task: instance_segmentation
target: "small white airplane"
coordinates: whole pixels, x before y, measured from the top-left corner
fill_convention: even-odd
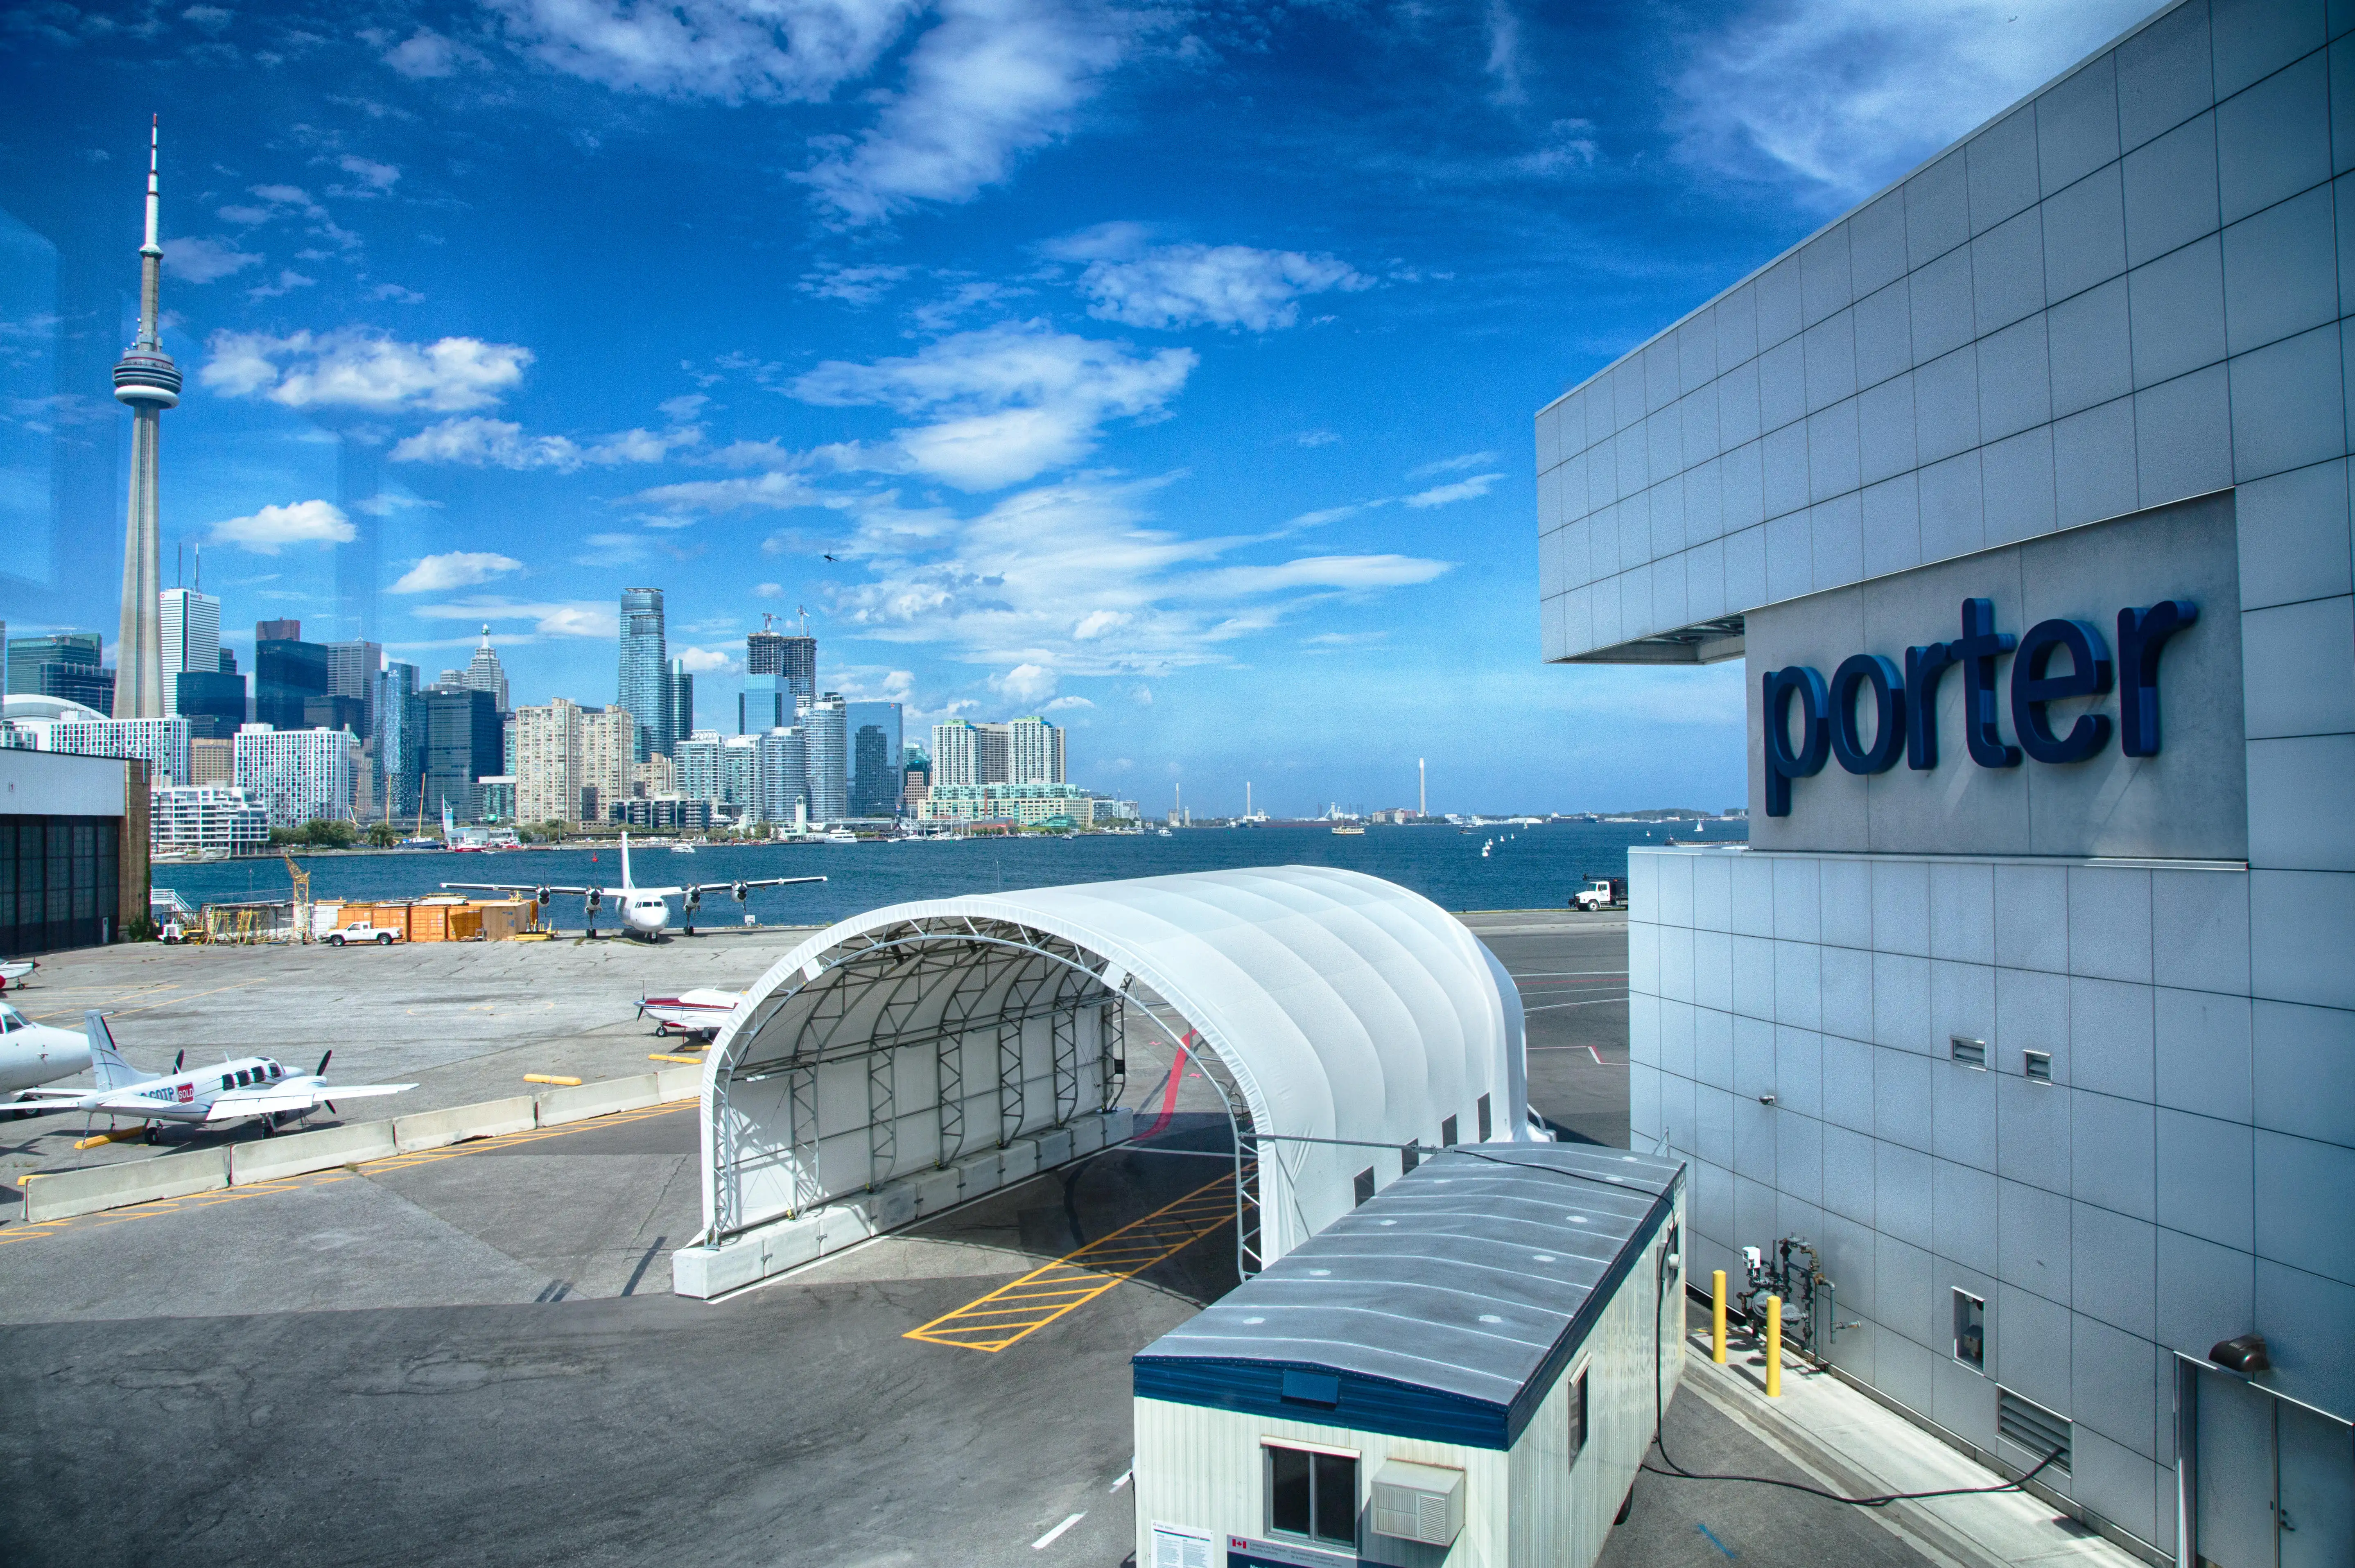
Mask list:
[[[634,884],[626,833],[621,838],[622,880],[620,887],[606,887],[445,882],[440,885],[449,891],[491,891],[530,895],[544,908],[555,894],[582,895],[587,930],[593,936],[596,918],[605,898],[615,900],[625,933],[650,942],[666,931],[670,915],[668,896],[681,896],[686,934],[693,935],[696,914],[706,892],[726,888],[741,906],[751,889],[827,880],[824,876],[735,880],[731,882],[646,888]]]
[[[743,993],[708,988],[694,988],[666,998],[643,997],[639,1005],[640,1015],[655,1019],[657,1036],[675,1030],[684,1037],[713,1038],[743,998]]]
[[[78,1073],[91,1066],[92,1057],[85,1035],[33,1022],[10,1005],[0,1001],[0,1094],[11,1094]],[[0,1102],[0,1110],[8,1109],[7,1102]]]
[[[101,1011],[86,1012],[86,1051],[98,1086],[92,1090],[29,1088],[7,1107],[25,1115],[80,1113],[144,1119],[149,1141],[155,1141],[155,1122],[210,1125],[244,1119],[260,1119],[265,1137],[274,1132],[282,1119],[293,1120],[324,1104],[333,1112],[335,1100],[390,1095],[415,1088],[415,1083],[330,1085],[324,1078],[333,1051],[326,1051],[314,1073],[290,1072],[274,1060],[258,1056],[227,1060],[214,1069],[181,1072],[185,1052],[176,1060],[172,1074],[140,1073],[119,1054]]]

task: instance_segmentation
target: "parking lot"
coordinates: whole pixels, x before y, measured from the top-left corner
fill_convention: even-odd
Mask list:
[[[700,1224],[693,1104],[666,1106],[48,1225],[0,1224],[0,1560],[12,1564],[620,1563],[885,1564],[1121,1563],[1130,1552],[1128,1356],[1234,1283],[1233,1227],[1218,1217],[1228,1175],[1214,1160],[1116,1148],[714,1304],[671,1296],[668,1253]],[[120,950],[48,963],[24,1003],[113,1005],[133,1059],[151,1066],[181,1047],[299,1052],[333,1024],[339,1070],[416,1078],[428,1105],[515,1093],[522,1072],[637,1072],[655,1043],[629,1008],[640,989],[744,984],[794,936],[665,944],[367,952]],[[1538,1109],[1576,1136],[1625,1137],[1624,925],[1612,917],[1486,915],[1471,922],[1522,979]],[[1646,1482],[1606,1562],[1716,1562],[1700,1522],[1752,1557],[1846,1563],[1912,1561],[1869,1521],[1757,1510],[1722,1486]],[[974,1349],[937,1325],[997,1288],[1136,1224],[1163,1225],[1175,1251],[996,1349]],[[1671,1437],[1710,1466],[1775,1464],[1757,1442],[1697,1400],[1671,1407]],[[1208,1150],[1226,1136],[1208,1085],[1185,1079],[1160,1143]],[[1132,1050],[1130,1098],[1159,1108],[1168,1061],[1141,1042]],[[54,1134],[12,1144],[17,1162],[140,1157],[139,1145],[61,1152]]]

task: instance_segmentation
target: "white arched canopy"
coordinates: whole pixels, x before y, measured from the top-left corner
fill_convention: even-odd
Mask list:
[[[717,1038],[706,1067],[703,1122],[705,1232],[712,1240],[1051,1127],[1114,1101],[1124,1031],[1141,1022],[1193,1051],[1227,1104],[1244,1147],[1257,1155],[1255,1263],[1276,1258],[1353,1206],[1359,1172],[1395,1178],[1405,1146],[1436,1147],[1448,1136],[1528,1136],[1520,1000],[1508,976],[1461,922],[1406,888],[1346,869],[1292,866],[1185,874],[899,904],[842,922],[801,944],[761,977]]]

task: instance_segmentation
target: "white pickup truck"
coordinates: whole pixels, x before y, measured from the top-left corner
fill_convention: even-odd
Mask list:
[[[403,938],[400,932],[388,928],[378,928],[363,921],[335,931],[325,939],[329,945],[338,947],[356,943],[372,943],[380,946],[388,946]]]

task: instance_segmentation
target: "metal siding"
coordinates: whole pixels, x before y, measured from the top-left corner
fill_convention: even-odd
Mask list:
[[[1655,1431],[1652,1347],[1661,1349],[1659,1399],[1672,1401],[1683,1363],[1681,1267],[1658,1289],[1654,1261],[1667,1236],[1657,1233],[1625,1274],[1585,1340],[1588,1354],[1560,1373],[1511,1450],[1506,1452],[1140,1397],[1135,1401],[1136,1545],[1139,1563],[1151,1563],[1150,1529],[1156,1520],[1227,1534],[1265,1537],[1262,1438],[1354,1449],[1359,1454],[1362,1562],[1412,1568],[1591,1568],[1604,1548],[1619,1502],[1627,1495]],[[1390,1458],[1460,1469],[1466,1473],[1465,1526],[1455,1545],[1445,1552],[1383,1540],[1362,1530],[1370,1477]],[[1590,1369],[1588,1442],[1574,1470],[1565,1465],[1568,1375],[1582,1364]],[[1686,1221],[1686,1193],[1678,1185],[1673,1214],[1680,1237]]]

